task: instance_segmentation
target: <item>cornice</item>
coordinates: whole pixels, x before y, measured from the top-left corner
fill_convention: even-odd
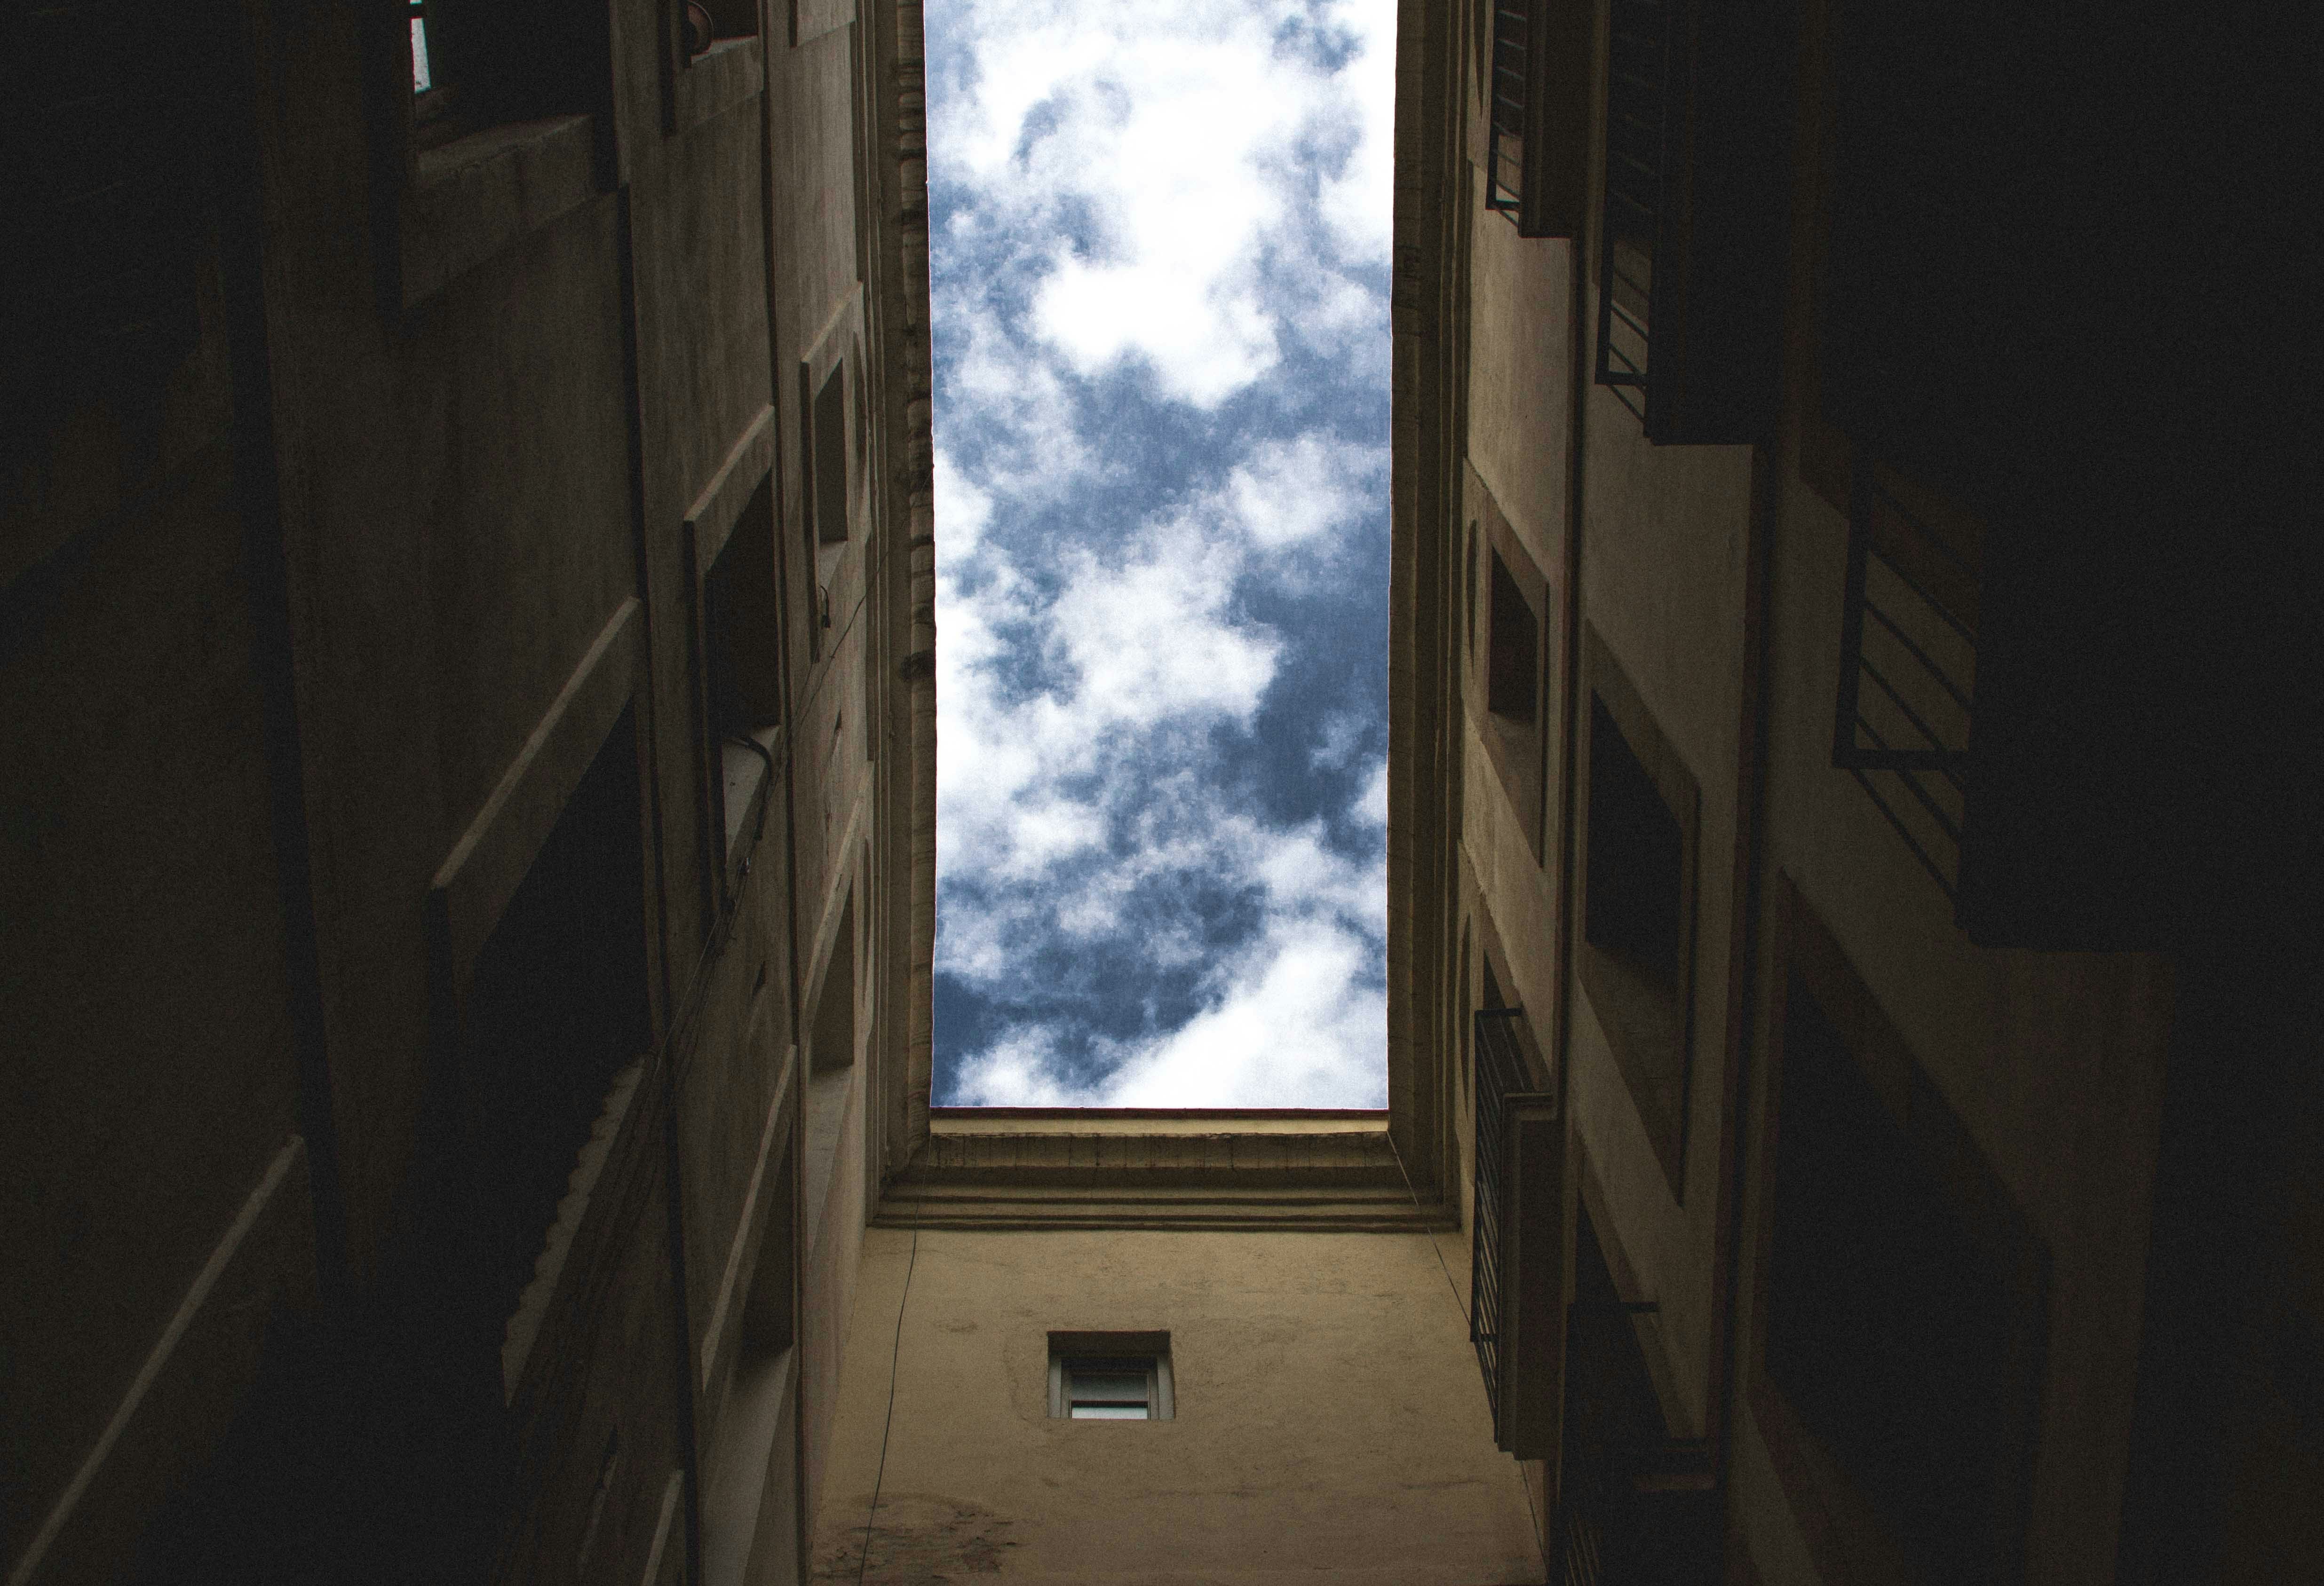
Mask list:
[[[1417,1199],[1379,1115],[1325,1115],[1305,1129],[1156,1132],[1134,1128],[1130,1119],[1051,1114],[1016,1121],[1029,1126],[1010,1132],[945,1127],[946,1119],[890,1187],[872,1220],[877,1226],[1005,1229],[1089,1228],[1271,1229],[1362,1232],[1420,1232],[1453,1225],[1445,1209]]]

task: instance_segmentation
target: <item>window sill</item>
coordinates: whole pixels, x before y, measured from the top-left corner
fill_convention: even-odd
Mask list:
[[[493,127],[420,153],[400,226],[401,301],[407,309],[434,295],[455,279],[586,203],[598,193],[595,135],[591,116],[572,115]]]
[[[670,132],[680,134],[712,119],[730,108],[760,95],[764,86],[764,56],[761,40],[755,36],[716,40],[706,51],[676,69],[672,88]]]
[[[1685,1091],[1689,1072],[1684,995],[1660,984],[1628,958],[1583,940],[1577,954],[1579,978],[1661,1166],[1674,1199],[1683,1201]]]

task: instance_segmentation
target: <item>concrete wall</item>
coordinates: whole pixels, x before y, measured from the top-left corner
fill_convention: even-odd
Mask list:
[[[996,1573],[1010,1580],[1167,1582],[1314,1580],[1514,1586],[1543,1576],[1518,1466],[1496,1452],[1462,1309],[1425,1235],[1152,1232],[976,1233],[876,1228],[868,1238],[815,1555],[816,1579],[900,1581]],[[1049,1330],[1169,1331],[1176,1389],[1176,1419],[1136,1424],[1051,1419],[1047,1395]]]

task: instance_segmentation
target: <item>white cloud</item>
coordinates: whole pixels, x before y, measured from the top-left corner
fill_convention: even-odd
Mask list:
[[[1385,1100],[1385,876],[1379,846],[1351,856],[1346,841],[1384,841],[1385,773],[1378,770],[1336,826],[1268,819],[1230,775],[1222,743],[1245,741],[1304,648],[1253,613],[1324,591],[1357,532],[1378,525],[1386,450],[1339,436],[1325,389],[1294,388],[1286,374],[1385,393],[1394,0],[948,0],[931,8],[931,181],[942,219],[936,243],[939,971],[1024,1016],[960,1061],[951,1099],[1024,1105],[1350,1105]],[[1093,962],[1109,953],[1174,980],[1168,1014],[1146,1001],[1147,1034],[1094,1038],[1075,1013],[1044,1014],[1043,964]],[[1219,430],[1163,467],[1141,452],[1161,426],[1124,417],[1163,415]],[[1372,741],[1353,714],[1314,762],[1337,780]],[[1229,402],[1253,392],[1297,417],[1248,427]],[[1115,486],[1176,469],[1165,499],[1122,504]]]
[[[1388,819],[1388,763],[1384,756],[1373,763],[1371,774],[1353,806],[1352,812],[1362,823],[1385,831]]]
[[[1377,448],[1354,446],[1314,431],[1286,440],[1261,442],[1230,475],[1223,495],[1244,532],[1261,547],[1272,550],[1305,542],[1344,524],[1370,507],[1387,460]]]
[[[939,81],[931,105],[932,180],[956,189],[973,207],[955,241],[1021,240],[1013,269],[1036,273],[1035,332],[1078,374],[1092,376],[1129,360],[1148,367],[1173,399],[1210,408],[1263,376],[1277,362],[1285,316],[1268,305],[1262,277],[1271,251],[1316,254],[1296,224],[1306,209],[1355,266],[1386,261],[1393,106],[1393,5],[1350,0],[1321,9],[1329,29],[1355,41],[1354,59],[1340,69],[1277,44],[1311,10],[1286,0],[1126,0],[1098,5],[1031,0],[971,0],[930,20],[975,42],[957,81]],[[1334,278],[1305,297],[1347,306],[1346,284]],[[1333,156],[1311,176],[1302,146],[1329,147]]]

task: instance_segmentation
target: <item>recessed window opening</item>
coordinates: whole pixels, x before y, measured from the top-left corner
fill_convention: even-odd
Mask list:
[[[1052,1108],[1385,1109],[1388,1102],[1386,929],[1370,908],[1386,866],[1388,811],[1390,378],[1396,8],[1348,0],[1261,0],[1222,9],[1074,3],[1058,6],[933,6],[927,17],[934,458],[933,545],[939,756],[933,1104]],[[930,554],[899,533],[866,551],[892,567]],[[872,371],[871,411],[913,399]],[[839,467],[818,453],[815,490]]]
[[[1600,695],[1592,694],[1589,874],[1585,907],[1584,938],[1592,945],[1624,957],[1659,985],[1675,989],[1681,972],[1683,838],[1678,822]]]
[[[1492,712],[1529,727],[1535,722],[1538,708],[1539,657],[1539,624],[1517,582],[1498,550],[1491,556],[1492,586],[1487,708]]]
[[[1595,629],[1585,626],[1583,651],[1588,728],[1582,743],[1582,942],[1576,963],[1589,1007],[1624,1078],[1675,1200],[1685,1197],[1684,1148],[1690,1103],[1695,846],[1700,802],[1699,786]]]
[[[840,545],[849,537],[846,362],[842,359],[825,378],[815,399],[813,420],[813,518],[816,542],[820,547]]]
[[[1070,1420],[1145,1421],[1175,1418],[1175,1391],[1167,1334],[1052,1334],[1049,1363],[1049,1398],[1051,1417]]]
[[[2025,1512],[2038,1429],[2045,1305],[2043,1254],[2035,1239],[1968,1132],[1882,1020],[1834,947],[1801,958],[1785,976],[1780,1017],[1774,1181],[1766,1283],[1765,1369],[1793,1412],[1877,1517],[1891,1542],[1923,1579],[2006,1581],[2022,1579]]]
[[[754,491],[702,582],[704,692],[709,761],[730,856],[741,840],[770,761],[772,733],[783,720],[780,651],[781,611],[774,555],[770,478]]]

